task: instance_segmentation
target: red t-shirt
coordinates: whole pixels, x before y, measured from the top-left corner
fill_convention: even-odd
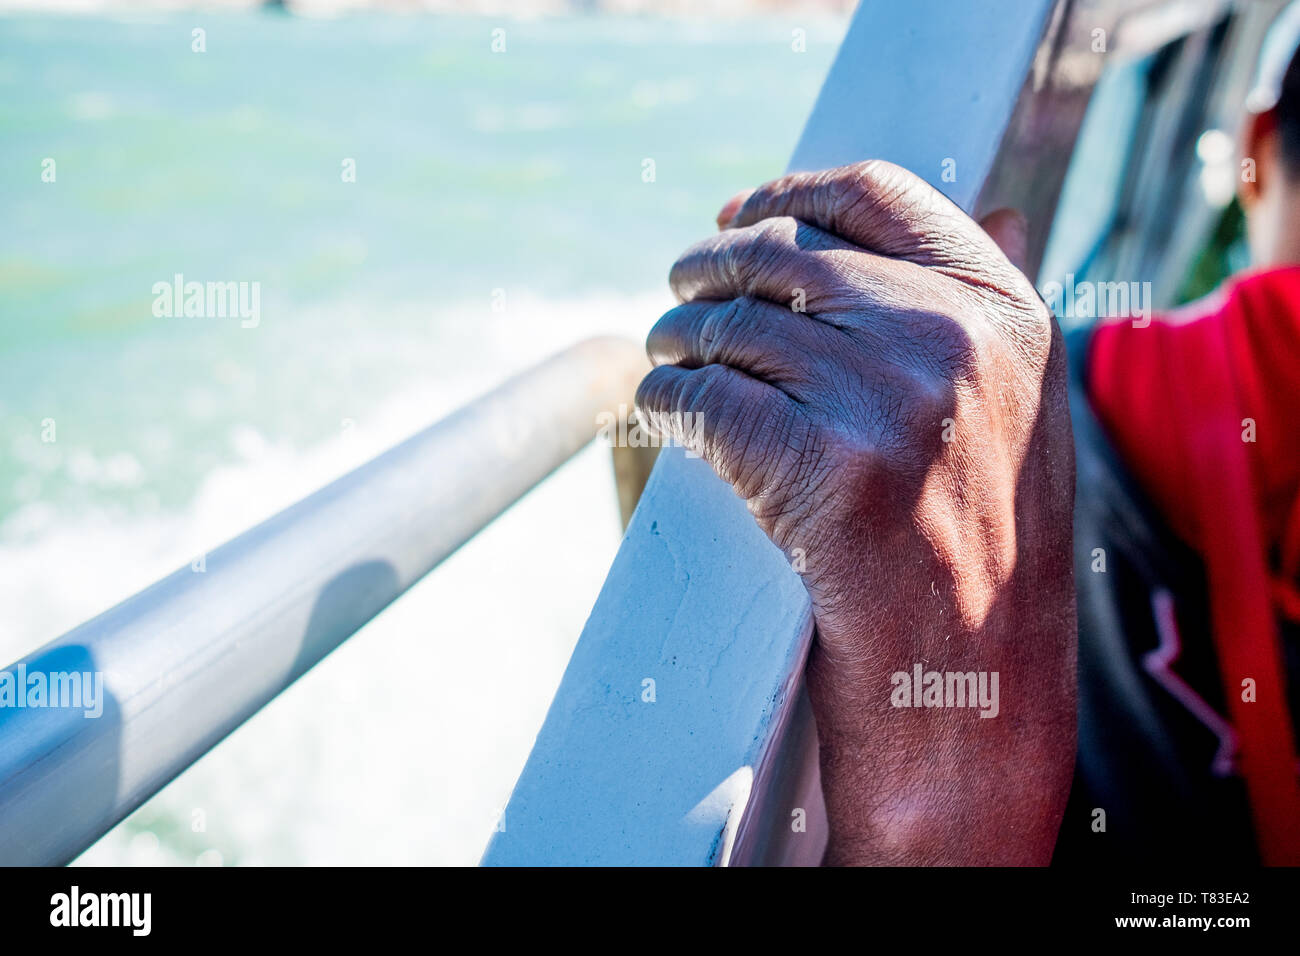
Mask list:
[[[1300,865],[1300,786],[1277,623],[1279,616],[1300,622],[1300,268],[1290,267],[1236,277],[1208,298],[1144,325],[1128,319],[1107,321],[1094,330],[1086,381],[1091,403],[1117,449],[1172,530],[1204,558],[1215,646],[1231,719],[1238,734],[1241,773],[1245,778],[1263,861]]]

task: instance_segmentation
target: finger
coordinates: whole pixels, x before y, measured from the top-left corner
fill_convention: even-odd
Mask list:
[[[671,268],[669,282],[679,301],[686,302],[697,298],[723,300],[749,296],[813,314],[843,306],[899,305],[901,293],[898,284],[868,260],[876,258],[879,265],[894,266],[822,231],[789,218],[777,218],[717,234],[690,247]]]
[[[809,357],[825,354],[836,346],[831,336],[843,337],[839,332],[806,316],[763,300],[744,297],[728,301],[695,300],[668,311],[651,330],[647,340],[647,352],[654,365],[676,364],[691,370],[714,364],[729,366],[776,387],[800,403],[808,399],[812,377],[808,364]]]
[[[788,439],[789,423],[794,407],[790,399],[780,391],[737,370],[723,365],[708,365],[695,370],[673,365],[656,366],[641,382],[635,399],[639,418],[660,434],[670,436],[691,452],[707,460],[718,475],[746,499],[770,495],[776,488],[775,462],[779,460],[779,443]]]
[[[943,194],[907,170],[886,162],[875,160],[818,172],[790,174],[759,187],[744,203],[727,226],[739,228],[776,216],[789,216],[876,253],[929,266],[946,266],[969,258],[973,250],[987,245],[988,240],[975,223]]]
[[[990,213],[980,220],[979,225],[999,247],[1015,267],[1023,272],[1028,255],[1028,223],[1024,216],[1017,210],[1010,208],[1001,208]]]
[[[735,215],[743,203],[755,190],[747,189],[739,192],[732,196],[724,205],[717,215],[716,220],[719,230],[725,229],[730,221]]]

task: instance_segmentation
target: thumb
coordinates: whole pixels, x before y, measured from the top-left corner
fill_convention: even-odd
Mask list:
[[[1025,218],[1019,211],[1009,208],[1002,208],[989,213],[979,221],[979,225],[999,247],[1016,268],[1023,271],[1028,257],[1028,224]]]

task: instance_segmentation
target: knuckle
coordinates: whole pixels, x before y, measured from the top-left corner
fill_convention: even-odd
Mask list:
[[[888,194],[900,188],[900,174],[904,173],[901,168],[883,160],[871,159],[845,167],[831,180],[835,185],[834,196],[843,205],[851,208],[864,201],[876,200],[883,194]]]
[[[761,221],[754,227],[757,240],[760,244],[775,243],[784,246],[791,241],[798,227],[798,222],[794,217],[787,215],[780,215],[767,218]]]
[[[743,299],[735,299],[709,308],[701,321],[698,333],[698,339],[702,354],[708,358],[723,351],[731,342],[738,324],[737,320],[744,308]]]
[[[857,174],[855,178],[861,192],[894,196],[905,193],[922,182],[916,175],[903,167],[883,159],[869,159],[857,165]]]
[[[731,287],[746,296],[753,294],[760,283],[760,279],[795,249],[794,239],[798,224],[792,217],[784,216],[765,219],[743,230],[743,235],[725,245],[719,268]]]
[[[910,183],[903,169],[881,160],[869,160],[835,171],[838,175],[831,176],[822,192],[824,207],[818,212],[838,231],[846,231],[856,236],[873,236],[897,217],[898,206],[905,201]]]
[[[748,229],[744,241],[738,245],[738,249],[755,265],[765,264],[793,250],[798,223],[792,216],[775,216],[760,221]]]
[[[943,377],[925,372],[910,376],[904,400],[910,420],[927,427],[937,423],[952,413],[954,404],[954,390],[952,384]]]

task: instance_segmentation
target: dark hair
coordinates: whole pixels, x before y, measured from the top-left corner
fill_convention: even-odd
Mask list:
[[[1300,48],[1290,62],[1283,81],[1280,97],[1275,108],[1275,112],[1282,158],[1284,163],[1291,172],[1300,175]]]

